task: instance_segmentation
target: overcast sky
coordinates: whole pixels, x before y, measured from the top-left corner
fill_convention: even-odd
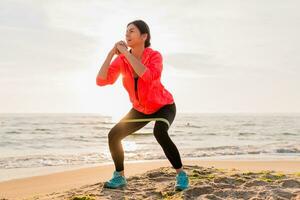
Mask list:
[[[250,1],[231,0],[225,1],[157,1],[140,1],[136,0],[124,1],[81,1],[77,0],[67,1],[28,1],[0,0],[0,7],[0,113],[15,112],[52,112],[99,113],[118,117],[128,112],[131,107],[128,95],[122,85],[121,76],[114,85],[100,87],[96,85],[95,78],[107,54],[116,41],[125,40],[126,24],[133,20],[141,19],[147,22],[150,28],[152,48],[161,52],[163,56],[164,67],[162,75],[162,82],[173,95],[179,112],[300,112],[300,50],[299,1],[262,0]]]

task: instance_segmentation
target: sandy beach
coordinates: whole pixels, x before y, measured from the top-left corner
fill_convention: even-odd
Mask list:
[[[188,173],[190,182],[190,188],[184,191],[179,192],[174,191],[175,177],[176,173],[167,160],[159,160],[159,161],[125,162],[125,175],[129,184],[125,188],[116,190],[103,188],[103,182],[111,178],[114,167],[112,164],[108,164],[99,166],[61,172],[45,175],[0,182],[0,198],[3,199],[253,199],[300,199],[300,161],[284,160],[265,161],[209,160],[183,160],[184,168]]]

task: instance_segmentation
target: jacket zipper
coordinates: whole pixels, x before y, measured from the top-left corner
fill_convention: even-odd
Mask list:
[[[134,78],[134,83],[137,84],[133,86],[135,86],[134,89],[136,98],[139,102],[138,88],[138,83],[139,77],[136,82]],[[136,87],[136,91],[135,89]]]

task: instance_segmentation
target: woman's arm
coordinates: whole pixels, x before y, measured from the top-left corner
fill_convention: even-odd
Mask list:
[[[120,58],[119,56],[116,58],[111,62],[112,59],[115,54],[120,55],[120,51],[117,48],[117,44],[121,42],[117,42],[108,54],[97,75],[96,80],[96,84],[100,86],[104,86],[108,84],[113,84],[117,79],[120,73],[120,66],[122,63],[120,62]]]
[[[131,65],[136,73],[141,77],[144,73],[146,69],[146,67],[134,56],[128,51],[124,51],[124,55]]]
[[[124,49],[123,53],[126,58],[130,63],[136,73],[137,73],[139,77],[145,81],[152,81],[160,78],[163,66],[162,62],[162,56],[159,51],[154,51],[151,55],[149,59],[149,62],[145,65],[144,65],[134,56],[128,51]]]
[[[108,63],[108,68],[105,64],[106,61],[104,62],[103,69],[101,68],[96,79],[96,84],[100,86],[104,86],[108,84],[113,84],[118,78],[120,74],[120,70],[122,63],[120,56],[117,56],[109,65]],[[110,61],[112,56],[110,55],[108,55],[106,60],[107,60],[109,64],[109,60]],[[102,73],[104,74],[101,74]]]
[[[97,75],[97,78],[106,79],[107,75],[107,72],[111,61],[115,53],[112,51],[111,50],[108,54]]]
[[[160,78],[163,66],[162,61],[162,56],[159,51],[154,51],[151,55],[147,64],[148,65],[144,65],[134,56],[122,45],[117,45],[118,50],[123,54],[129,62],[134,70],[138,75],[139,77],[145,81],[152,81]]]
[[[145,66],[134,56],[128,51],[127,47],[125,42],[121,41],[116,46],[120,53],[122,53],[129,62],[133,68],[136,74],[140,77],[143,75],[146,69],[146,66]]]

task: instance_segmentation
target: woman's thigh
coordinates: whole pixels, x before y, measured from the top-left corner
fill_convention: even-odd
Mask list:
[[[152,114],[145,114],[138,111],[133,108],[112,128],[109,134],[110,137],[117,137],[120,139],[122,139],[127,136],[133,133],[142,128],[150,122],[151,121],[147,121],[147,117],[149,119],[158,118],[162,118],[168,121],[168,125],[164,128],[168,130],[170,125],[173,123],[176,113],[176,106],[174,102],[173,104],[169,104],[164,106],[161,108],[156,112]],[[164,122],[160,121],[156,121],[156,125],[158,125],[162,123],[167,124]],[[140,121],[135,121],[138,120]]]
[[[132,108],[117,124],[113,126],[111,130],[110,129],[109,137],[116,137],[120,139],[122,139],[127,136],[137,131],[142,128],[149,123],[149,121],[145,121],[133,122],[129,121],[132,119],[141,119],[145,118],[144,114],[139,112],[136,110]]]
[[[154,118],[163,118],[167,120],[168,120],[170,126],[172,124],[175,118],[176,114],[176,107],[175,103],[173,104],[169,104],[164,106],[156,112],[153,115]],[[155,122],[158,123],[162,123],[160,122]]]

